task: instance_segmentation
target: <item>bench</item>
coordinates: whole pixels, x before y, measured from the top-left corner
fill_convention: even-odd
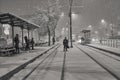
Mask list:
[[[35,46],[44,46],[42,45],[47,44],[47,42],[39,42],[41,43],[36,43]]]
[[[0,48],[0,56],[9,56],[15,53],[15,48],[11,47],[9,48]]]

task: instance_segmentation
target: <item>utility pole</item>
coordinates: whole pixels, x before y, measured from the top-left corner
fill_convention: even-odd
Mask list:
[[[70,9],[69,13],[70,23],[70,40],[71,46],[70,44],[71,48],[73,48],[72,39],[72,6],[73,0],[69,0]]]
[[[114,35],[113,30],[113,24],[111,24],[111,37],[113,38]]]

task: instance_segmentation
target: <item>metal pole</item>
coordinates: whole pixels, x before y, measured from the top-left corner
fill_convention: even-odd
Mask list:
[[[23,27],[21,27],[22,33],[22,47],[23,45],[23,35],[24,37],[23,32]]]
[[[13,24],[11,24],[12,28],[12,38],[13,48],[14,46],[14,28]]]
[[[33,33],[34,29],[32,29],[31,32],[31,38],[33,38]]]
[[[12,18],[10,18],[11,23],[10,24],[12,28],[12,44],[14,48],[14,24],[12,20]]]
[[[73,48],[72,39],[72,4],[73,0],[69,0],[70,6],[70,10],[69,14],[70,20],[70,38],[71,48]]]
[[[114,26],[112,18],[111,19],[111,25],[110,23],[111,31],[111,36],[113,39],[114,35],[114,29],[113,31],[114,27]]]
[[[29,28],[28,30],[28,40],[29,38]]]

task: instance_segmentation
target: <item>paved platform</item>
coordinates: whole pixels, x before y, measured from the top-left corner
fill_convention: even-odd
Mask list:
[[[64,75],[64,79],[62,78],[63,62],[64,57],[63,46],[62,46],[56,51],[55,55],[52,55],[47,59],[32,73],[26,80],[117,80],[113,78],[115,77],[113,77],[105,70],[101,67],[89,57],[84,53],[79,50],[79,49],[74,46],[74,47],[69,49],[66,53],[65,64],[64,69],[65,73]],[[28,66],[20,72],[18,74],[14,75],[14,77],[9,80],[21,80],[23,76],[24,77],[28,72],[30,72],[33,67],[34,66],[40,62],[43,58],[42,56],[41,58],[36,61]]]
[[[33,58],[39,55],[44,51],[48,49],[50,47],[35,47],[35,50],[25,51],[19,53],[21,54],[17,54],[12,56],[0,57],[0,77],[4,75],[13,70],[22,64],[27,62]]]
[[[95,62],[89,57],[84,53],[80,51],[80,50],[75,47],[73,48],[72,48],[67,52],[66,63],[66,79],[64,80],[115,80],[109,73],[102,68]]]
[[[48,58],[32,73],[26,80],[117,80],[112,76],[105,70],[89,57],[84,53],[74,46],[74,47],[69,49],[66,53],[65,63],[64,70],[65,72],[64,79],[61,78],[64,77],[60,75],[62,75],[63,63],[64,55],[65,53],[63,51],[63,46],[61,46],[56,52],[54,55],[52,55]],[[2,62],[1,60],[0,69],[0,76],[1,76],[18,66],[28,61],[32,58],[36,56],[42,52],[43,51],[49,48],[43,48],[38,48],[34,51],[30,53],[24,53],[20,55],[13,56],[13,58],[11,57],[4,57],[7,59],[4,59],[0,58],[2,60],[6,62]],[[38,59],[33,63],[29,64],[26,68],[14,75],[10,80],[22,80],[24,76],[28,73],[41,61],[48,55],[53,51],[49,51],[51,52],[45,55],[44,55]],[[86,48],[85,46],[84,49]]]

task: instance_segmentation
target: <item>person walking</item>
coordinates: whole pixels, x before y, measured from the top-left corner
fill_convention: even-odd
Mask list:
[[[16,53],[19,53],[19,35],[17,33],[14,39],[15,45]]]
[[[69,48],[68,43],[68,41],[66,37],[65,37],[63,41],[64,51],[67,51],[67,48]]]

